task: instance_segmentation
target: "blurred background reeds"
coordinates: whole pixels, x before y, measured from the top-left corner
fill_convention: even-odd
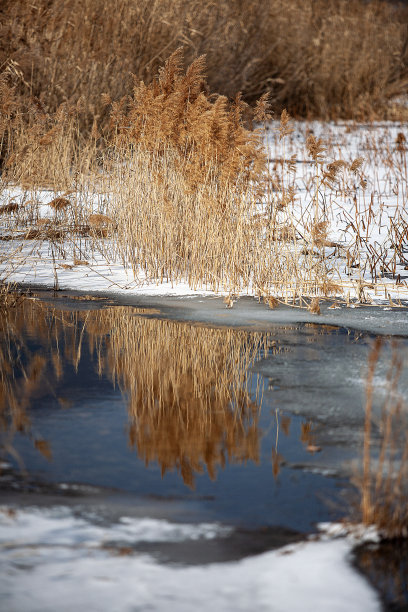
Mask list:
[[[17,95],[35,104],[43,113],[54,113],[62,103],[75,104],[82,99],[85,112],[82,124],[91,129],[94,117],[108,119],[100,95],[106,92],[115,101],[129,92],[133,78],[150,84],[158,69],[172,52],[184,45],[186,66],[202,54],[207,54],[207,79],[211,90],[233,98],[240,90],[245,100],[252,103],[266,91],[270,92],[274,109],[279,112],[286,107],[291,114],[305,116],[363,118],[385,115],[392,112],[387,101],[407,91],[408,59],[407,7],[401,3],[376,0],[218,0],[116,0],[109,2],[102,0],[4,0],[0,9],[0,67],[15,86]]]

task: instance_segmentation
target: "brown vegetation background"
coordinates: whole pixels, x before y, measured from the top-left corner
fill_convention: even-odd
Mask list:
[[[269,90],[274,111],[286,108],[294,116],[362,118],[388,117],[390,112],[389,100],[408,91],[408,12],[406,6],[382,1],[342,0],[96,0],[3,0],[0,10],[0,69],[23,101],[36,104],[41,112],[54,113],[63,101],[75,105],[80,99],[85,111],[84,124],[91,128],[95,116],[104,124],[105,113],[100,94],[107,93],[113,101],[131,92],[133,80],[149,83],[170,54],[182,44],[186,66],[202,54],[207,54],[207,80],[211,90],[233,98],[240,90],[246,102],[252,102]]]

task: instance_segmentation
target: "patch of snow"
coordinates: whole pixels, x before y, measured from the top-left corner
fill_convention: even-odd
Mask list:
[[[207,523],[195,525],[171,523],[165,520],[157,520],[149,518],[135,519],[123,516],[118,523],[104,527],[93,524],[85,518],[75,518],[67,507],[62,506],[49,509],[45,511],[33,508],[28,511],[18,511],[15,516],[8,514],[6,509],[0,507],[0,546],[8,546],[9,536],[13,532],[13,546],[64,545],[75,543],[91,547],[103,545],[107,541],[113,539],[124,543],[147,542],[175,542],[191,539],[195,540],[199,538],[210,539],[228,534],[230,530],[217,524]],[[9,529],[3,529],[8,525]]]
[[[381,540],[377,528],[374,526],[367,526],[362,524],[340,523],[320,523],[318,527],[322,534],[330,539],[339,537],[343,538],[346,537],[356,544],[361,544],[367,542],[377,543]]]
[[[380,610],[380,603],[374,591],[349,563],[352,544],[349,538],[332,538],[327,535],[323,540],[306,542],[233,562],[193,566],[162,565],[153,557],[146,554],[114,554],[102,546],[109,541],[123,540],[127,542],[188,540],[198,537],[218,537],[222,532],[222,527],[206,525],[178,525],[151,519],[125,519],[117,524],[101,527],[85,519],[75,517],[67,508],[19,510],[15,513],[4,507],[0,513],[0,596],[4,609],[22,612],[70,611],[76,609],[99,612],[114,610],[118,612],[149,611],[178,612],[215,610],[219,612],[258,611],[363,612]]]

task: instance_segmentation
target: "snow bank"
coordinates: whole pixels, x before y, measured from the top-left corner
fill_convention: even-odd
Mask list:
[[[0,515],[0,596],[4,610],[39,612],[82,610],[101,612],[105,610],[123,612],[139,610],[177,612],[206,610],[227,611],[286,611],[341,612],[380,610],[380,604],[374,592],[348,562],[352,541],[346,538],[333,539],[326,536],[324,540],[306,542],[230,563],[192,566],[163,565],[150,555],[134,553],[120,556],[119,543],[130,545],[142,541],[176,541],[200,538],[227,537],[226,529],[216,525],[178,525],[151,519],[123,519],[119,523],[106,526],[97,525],[89,519],[75,517],[68,508],[42,509],[30,508],[14,512],[2,507]],[[109,542],[115,542],[117,547],[106,548]]]

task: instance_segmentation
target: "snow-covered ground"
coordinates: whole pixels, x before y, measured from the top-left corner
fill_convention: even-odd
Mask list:
[[[122,518],[117,524],[101,525],[91,519],[76,516],[66,506],[47,509],[30,508],[15,510],[3,506],[0,510],[0,594],[2,609],[17,612],[35,612],[85,610],[89,612],[121,611],[196,611],[212,609],[218,612],[255,610],[260,611],[367,612],[381,609],[377,595],[360,574],[351,567],[350,558],[354,540],[349,536],[336,537],[336,528],[330,527],[319,538],[233,562],[188,566],[165,564],[150,555],[133,551],[131,547],[141,541],[158,542],[176,542],[210,538],[228,537],[228,529],[212,524],[182,525],[154,519]]]
[[[284,142],[279,141],[277,124],[271,124],[266,135],[271,173],[276,173],[281,184],[294,187],[295,199],[290,211],[290,220],[302,232],[313,218],[315,190],[315,168],[307,153],[305,143],[309,133],[324,140],[324,163],[320,168],[319,197],[319,219],[327,224],[327,239],[338,247],[325,247],[326,261],[332,272],[332,281],[341,285],[342,298],[359,299],[369,303],[399,302],[408,299],[408,213],[407,206],[408,194],[405,138],[408,134],[403,125],[391,123],[368,125],[295,122],[294,131]],[[142,271],[136,280],[131,270],[123,267],[122,262],[115,258],[109,241],[98,240],[84,254],[80,247],[87,242],[83,239],[58,246],[58,241],[10,240],[0,242],[0,278],[12,281],[69,289],[119,292],[128,294],[165,295],[192,295],[211,293],[207,287],[190,287],[187,283],[147,282]],[[0,206],[12,202],[30,209],[34,228],[39,219],[52,218],[57,214],[48,205],[58,194],[47,191],[28,193],[18,188],[3,189]],[[80,204],[87,212],[107,213],[108,194],[89,194]],[[328,164],[342,159],[349,166],[340,169],[336,180],[329,188],[322,185],[321,178]],[[290,172],[282,161],[282,155],[287,159],[294,155],[294,171]],[[353,173],[349,164],[358,157],[363,157],[362,166]],[[0,218],[3,234],[8,232],[6,214]],[[398,255],[395,256],[395,241],[399,241]],[[281,195],[278,190],[275,197],[279,200]],[[282,222],[288,213],[283,211]],[[248,293],[257,293],[250,288]]]

